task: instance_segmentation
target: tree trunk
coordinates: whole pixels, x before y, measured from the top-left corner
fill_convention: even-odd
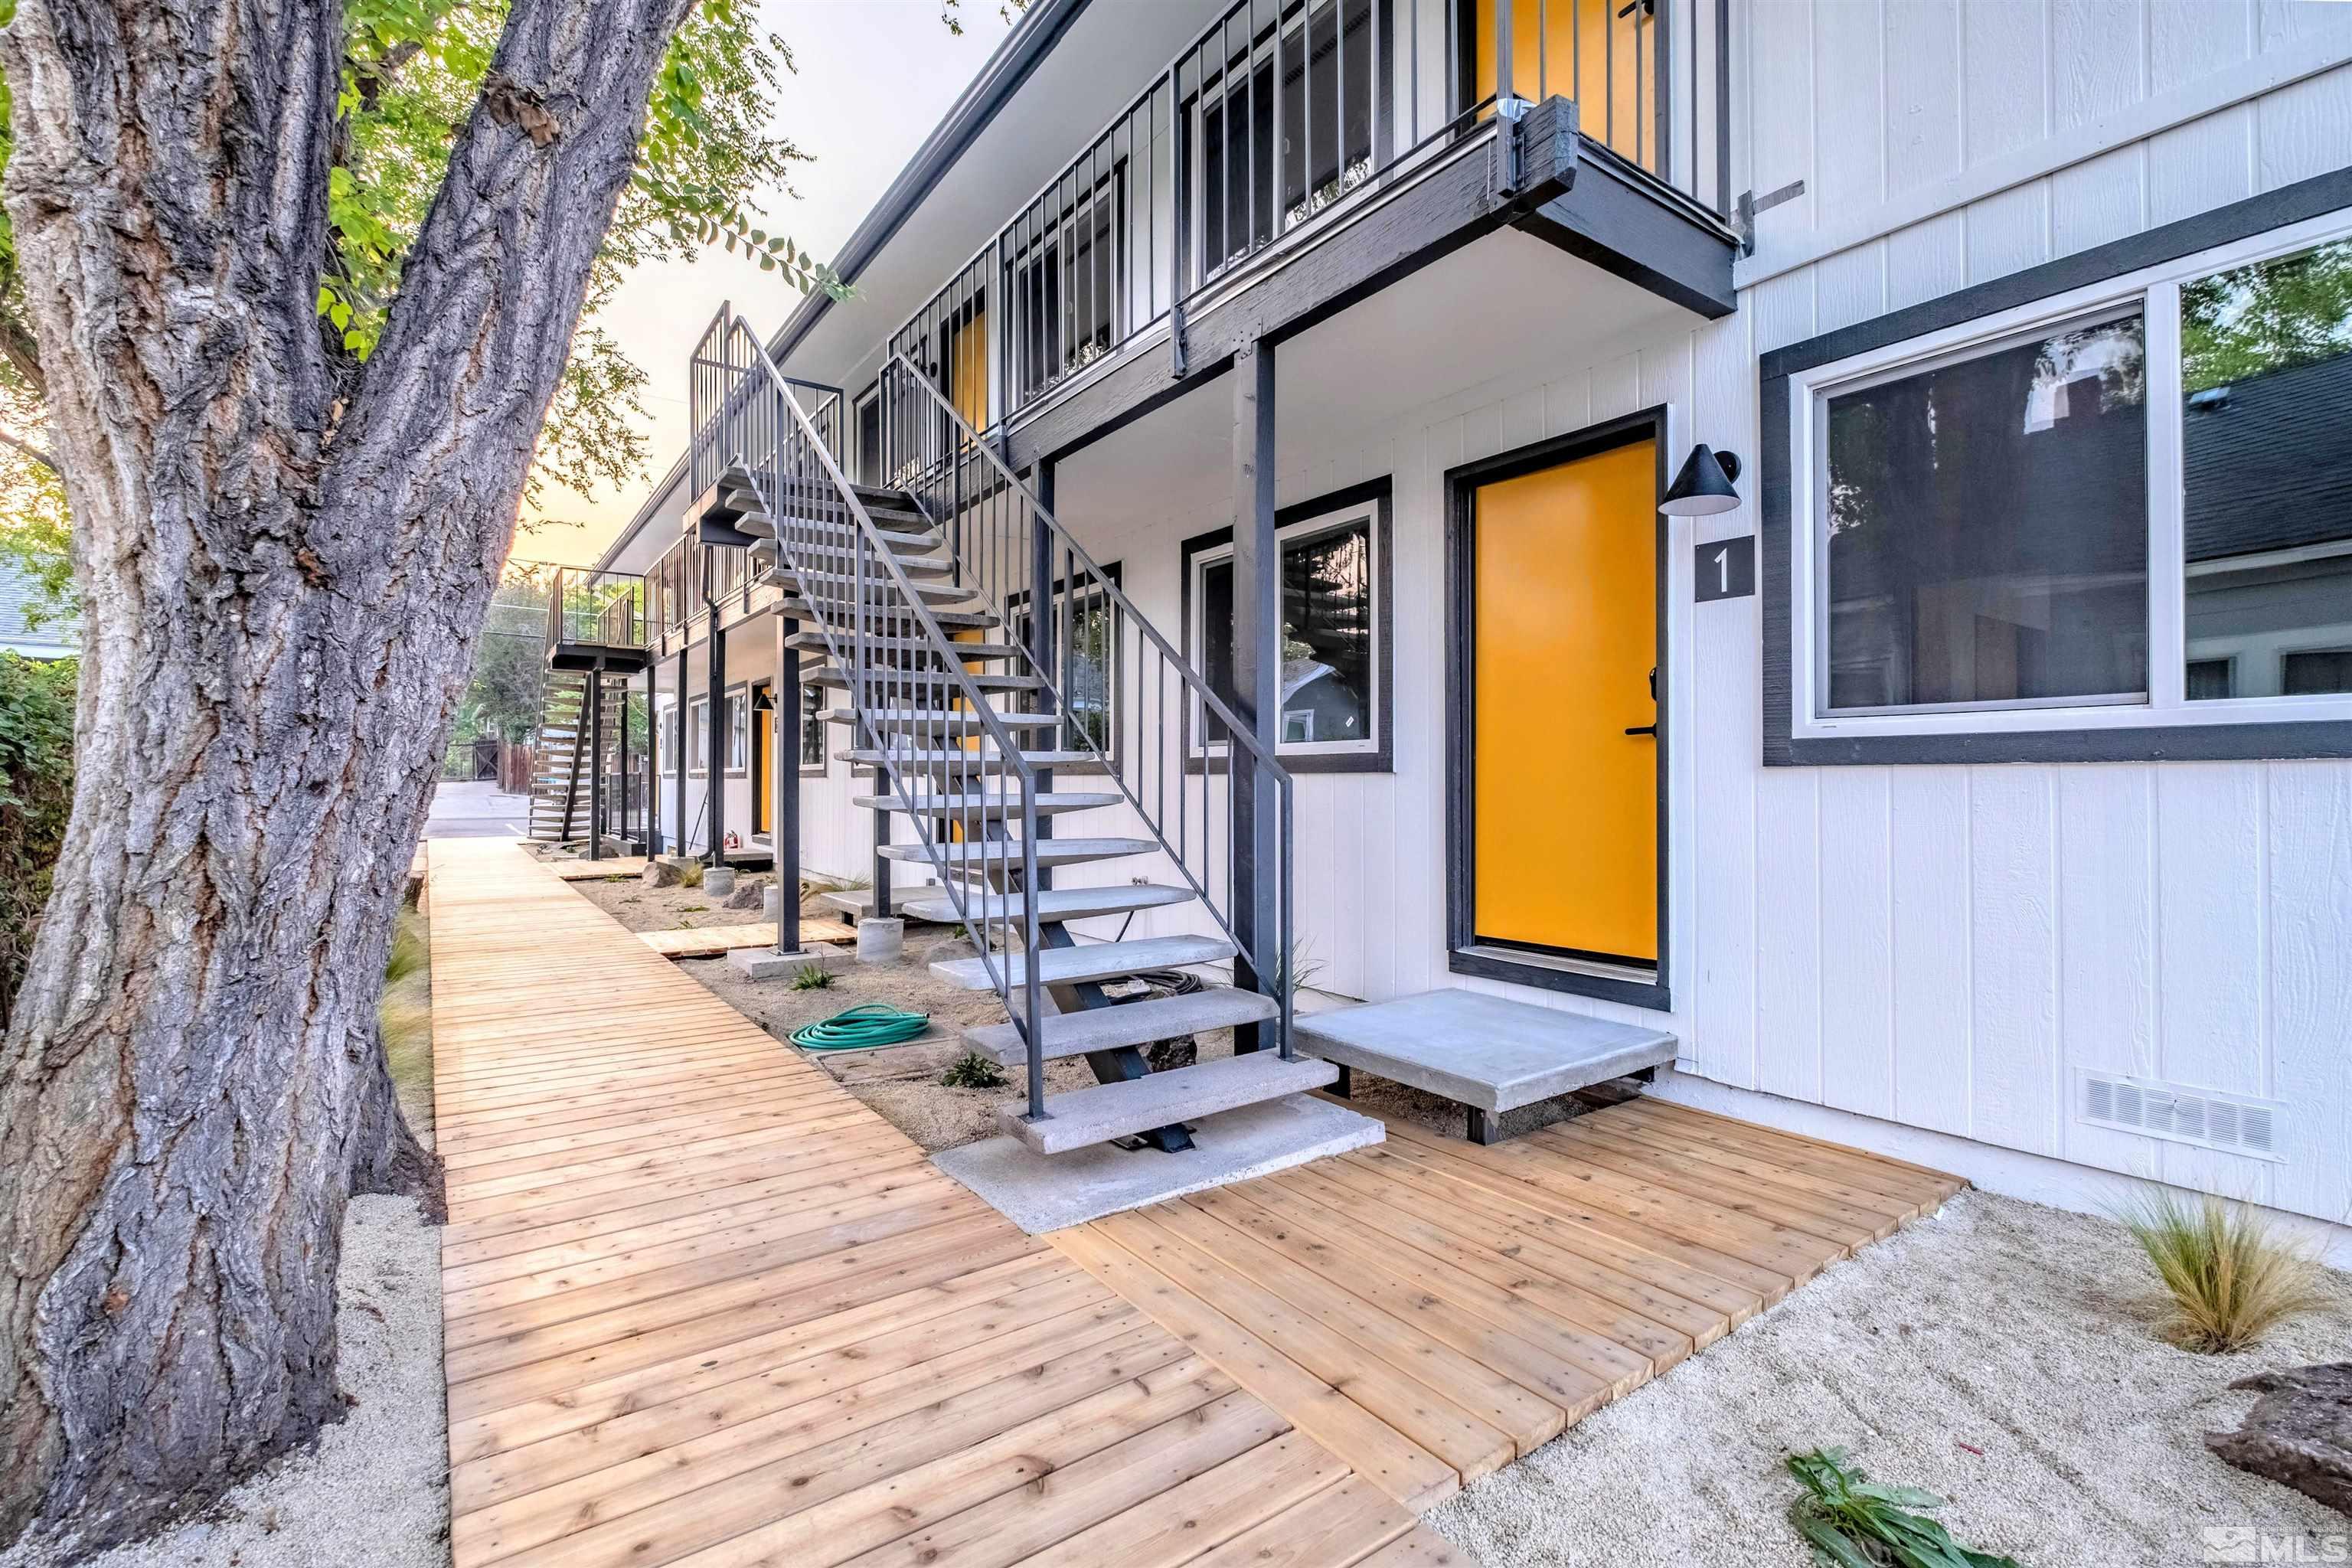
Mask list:
[[[312,314],[325,238],[326,159],[341,57],[341,8],[321,0],[26,0],[0,46],[16,105],[8,195],[82,552],[86,612],[74,810],[51,901],[0,1063],[0,1544],[24,1534],[65,1555],[128,1539],[209,1500],[339,1412],[332,1304],[346,1194],[394,1177],[404,1137],[376,1041],[374,1014],[396,904],[598,243],[632,163],[651,77],[688,0],[515,0],[488,84],[404,268],[400,298],[363,372],[340,363]]]

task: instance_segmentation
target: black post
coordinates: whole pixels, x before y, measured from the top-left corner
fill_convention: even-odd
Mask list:
[[[891,919],[894,911],[889,876],[890,862],[881,851],[893,841],[892,814],[885,807],[877,805],[873,812],[875,847],[870,875],[871,889],[870,913],[876,919]],[[877,799],[888,799],[892,788],[887,768],[878,766],[872,770],[872,788]]]
[[[1032,520],[1032,549],[1030,595],[1030,652],[1037,672],[1049,684],[1038,691],[1039,711],[1053,712],[1055,700],[1051,687],[1056,665],[1055,614],[1054,606],[1055,540],[1043,514],[1050,513],[1055,504],[1055,466],[1052,458],[1041,458],[1035,462],[1033,478],[1041,514]],[[1041,811],[1036,817],[1035,833],[1040,841],[1053,837],[1053,818]],[[1052,769],[1039,769],[1035,776],[1038,793],[1051,792],[1054,784]],[[1039,890],[1049,890],[1053,885],[1052,868],[1041,866],[1036,873]],[[1067,736],[1058,728],[1042,732],[1055,737],[1047,749],[1064,750]]]
[[[1276,353],[1273,344],[1253,339],[1237,351],[1234,368],[1233,499],[1234,513],[1234,615],[1231,655],[1237,713],[1269,755],[1276,742],[1280,679],[1281,588],[1276,520]],[[1260,990],[1284,959],[1273,951],[1278,942],[1277,798],[1264,791],[1256,765],[1239,741],[1227,747],[1228,783],[1233,805],[1233,922],[1240,951],[1234,962],[1234,984],[1241,990]],[[1261,1026],[1252,1024],[1235,1030],[1235,1054],[1262,1048]]]
[[[683,642],[677,657],[674,709],[677,718],[678,733],[673,762],[676,832],[672,852],[681,858],[688,852],[689,842],[686,785],[688,742],[686,728],[688,710],[685,699],[688,678],[688,647]]]
[[[800,952],[800,827],[799,821],[801,736],[800,653],[788,641],[796,631],[796,622],[780,614],[775,618],[777,681],[771,699],[773,714],[772,770],[774,795],[771,809],[773,865],[778,900],[777,932],[774,951],[781,954]]]
[[[589,719],[588,761],[591,769],[588,858],[600,859],[603,833],[604,784],[604,671],[601,658],[587,674],[587,700]]]
[[[724,829],[723,801],[728,724],[725,710],[726,668],[724,637],[717,605],[712,605],[706,624],[708,637],[707,678],[707,793],[709,836],[705,864],[715,867],[724,864]]]
[[[631,837],[629,799],[631,783],[629,731],[633,696],[625,683],[621,687],[613,786],[619,794],[616,836],[625,841]]]
[[[648,741],[644,756],[646,853],[648,858],[658,857],[666,851],[659,816],[661,792],[660,784],[657,664],[649,661],[646,668]]]

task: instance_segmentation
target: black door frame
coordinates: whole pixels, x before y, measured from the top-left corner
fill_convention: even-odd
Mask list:
[[[1480,488],[1649,439],[1655,453],[1655,493],[1662,498],[1667,486],[1668,409],[1662,404],[1449,469],[1444,476],[1446,519],[1446,674],[1445,688],[1448,968],[1451,972],[1594,997],[1657,1011],[1671,1011],[1671,847],[1669,802],[1672,672],[1669,644],[1670,528],[1664,513],[1655,515],[1656,649],[1657,958],[1654,979],[1633,978],[1627,965],[1479,940],[1475,930],[1475,495]]]

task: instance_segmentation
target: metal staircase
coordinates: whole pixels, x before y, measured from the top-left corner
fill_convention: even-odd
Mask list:
[[[813,679],[842,689],[845,702],[824,717],[849,731],[843,756],[874,779],[859,804],[906,820],[914,841],[886,846],[884,857],[930,865],[942,890],[908,901],[908,913],[962,924],[977,956],[932,965],[939,978],[1001,996],[1010,1022],[964,1030],[971,1047],[1027,1073],[1026,1109],[1005,1113],[1007,1129],[1045,1154],[1134,1136],[1165,1151],[1189,1147],[1189,1121],[1324,1085],[1337,1069],[1293,1054],[1289,985],[1291,784],[1271,753],[913,364],[895,357],[882,374],[889,489],[857,486],[845,478],[829,433],[840,429],[836,394],[813,411],[743,321],[723,308],[693,356],[693,466],[698,521],[747,539],[754,572],[774,577],[796,630],[787,645],[821,657]],[[1104,986],[1150,972],[1231,962],[1234,984],[1150,1000],[1117,1004]],[[1152,1073],[1141,1047],[1219,1026],[1235,1029],[1236,1058]],[[1153,913],[1196,929],[1132,940],[1080,941],[1068,922]],[[1048,1096],[1045,1063],[1082,1055],[1099,1081],[1092,1088]],[[1055,887],[1055,872],[1116,864],[1130,876],[1116,885]],[[1087,837],[1055,835],[1055,816],[1101,811],[1116,824]]]
[[[529,821],[529,837],[535,840],[562,842],[586,838],[592,814],[593,770],[589,758],[590,737],[585,701],[591,673],[580,670],[551,669],[546,675],[541,724],[538,731]],[[607,715],[622,710],[629,694],[625,677],[607,671],[603,677]],[[605,725],[604,762],[608,777],[613,774],[622,725],[615,720]]]

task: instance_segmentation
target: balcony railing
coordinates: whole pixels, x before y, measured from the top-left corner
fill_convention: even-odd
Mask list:
[[[889,353],[919,366],[968,425],[984,432],[1146,332],[1282,241],[1476,135],[1495,117],[1556,95],[1575,100],[1582,133],[1630,169],[1718,219],[1729,214],[1722,0],[1235,0],[890,339]],[[903,399],[887,411],[886,474],[928,440],[919,403]]]
[[[555,569],[547,606],[547,641],[550,646],[571,644],[622,648],[644,648],[646,645],[646,582],[637,574],[566,566]]]

